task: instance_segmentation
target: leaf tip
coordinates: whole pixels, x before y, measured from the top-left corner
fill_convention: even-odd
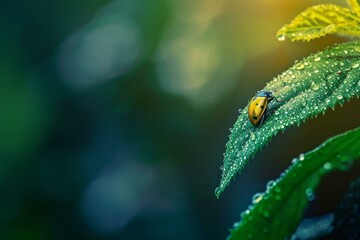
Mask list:
[[[221,184],[219,187],[215,188],[215,195],[218,200],[220,196],[224,189],[224,188]]]

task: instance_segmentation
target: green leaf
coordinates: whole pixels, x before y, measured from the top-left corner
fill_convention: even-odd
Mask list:
[[[360,158],[360,128],[352,130],[329,139],[317,148],[305,154],[301,154],[298,159],[294,160],[292,166],[288,169],[275,181],[269,184],[265,194],[257,194],[253,199],[253,205],[247,210],[241,214],[241,221],[235,224],[227,240],[263,239],[272,240],[280,239],[284,239],[292,234],[301,220],[304,211],[308,204],[308,201],[313,199],[315,189],[323,176],[328,173],[334,170],[345,170],[349,168],[353,161]]]
[[[298,62],[288,70],[273,79],[263,90],[274,91],[274,95],[284,102],[278,102],[272,101],[269,105],[269,111],[273,113],[266,119],[262,125],[258,127],[254,127],[249,121],[247,113],[247,107],[242,110],[230,134],[230,138],[226,146],[226,151],[222,168],[222,175],[220,186],[214,191],[218,197],[235,175],[241,171],[252,157],[266,145],[279,131],[283,131],[292,125],[297,125],[309,118],[325,112],[328,108],[334,108],[336,104],[342,104],[354,96],[360,97],[360,42],[355,41],[338,45],[308,57]]]
[[[283,26],[277,33],[278,40],[282,41],[288,38],[294,41],[302,40],[303,41],[309,41],[316,38],[322,37],[328,34],[337,33],[341,35],[354,36],[360,36],[360,19],[356,14],[359,10],[354,1],[350,1],[353,5],[355,13],[353,13],[350,9],[344,8],[331,4],[313,6],[301,13],[292,20],[290,24]]]

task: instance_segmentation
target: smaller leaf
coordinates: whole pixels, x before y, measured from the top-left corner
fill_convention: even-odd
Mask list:
[[[360,35],[360,18],[349,10],[351,9],[344,8],[331,4],[326,4],[324,5],[316,5],[307,9],[294,18],[291,23],[281,28],[277,33],[278,40],[282,41],[288,38],[294,41],[302,40],[303,41],[308,41],[328,35],[328,34],[337,33],[341,35],[358,36]]]
[[[352,9],[358,17],[359,15],[360,17],[360,6],[358,0],[348,0],[348,4],[350,5]]]
[[[317,148],[305,154],[301,154],[298,159],[293,160],[292,166],[286,170],[281,175],[276,181],[272,181],[268,183],[266,192],[262,194],[256,194],[253,198],[253,205],[247,210],[241,214],[241,221],[235,224],[227,240],[262,239],[273,240],[284,239],[292,234],[301,220],[304,211],[308,205],[308,201],[314,199],[314,192],[322,177],[333,170],[347,170],[351,165],[354,160],[359,160],[360,156],[360,127],[329,139]]]

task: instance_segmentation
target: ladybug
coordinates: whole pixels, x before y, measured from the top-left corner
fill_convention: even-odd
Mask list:
[[[270,91],[259,91],[251,100],[248,107],[248,117],[251,123],[256,127],[260,126],[268,115],[268,105],[274,98],[277,102],[281,102],[283,100],[278,100],[274,97],[272,92]]]

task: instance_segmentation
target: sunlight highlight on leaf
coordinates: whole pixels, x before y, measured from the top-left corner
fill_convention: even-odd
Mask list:
[[[349,0],[347,1],[349,5],[350,5],[352,9],[358,17],[359,15],[360,17],[360,8],[359,1],[357,0]]]
[[[267,84],[264,90],[273,91],[275,96],[284,101],[280,102],[272,101],[268,106],[271,114],[260,127],[254,127],[249,121],[246,107],[242,110],[230,134],[228,143],[226,145],[226,151],[222,168],[222,176],[220,185],[215,191],[217,198],[234,177],[245,167],[249,160],[279,132],[284,131],[290,126],[299,125],[307,119],[316,116],[330,108],[334,109],[337,104],[341,105],[355,96],[360,97],[360,42],[356,41],[337,45],[295,63],[292,67],[275,78]]]
[[[322,177],[334,170],[345,170],[349,169],[353,161],[360,159],[360,127],[340,135],[330,138],[317,148],[305,154],[302,154],[297,158],[293,160],[293,164],[275,181],[271,181],[268,185],[265,193],[255,194],[257,196],[261,195],[260,201],[253,201],[253,205],[241,214],[241,222],[235,223],[227,240],[261,239],[274,240],[285,239],[291,235],[297,227],[301,220],[309,201],[313,201],[315,191]]]
[[[281,28],[277,33],[278,40],[282,41],[288,38],[294,41],[302,40],[303,41],[309,41],[329,34],[336,33],[341,35],[358,36],[360,35],[360,20],[358,16],[353,13],[350,9],[344,8],[331,4],[320,5],[312,6],[294,18],[291,23]],[[355,12],[359,11],[359,9],[355,8]]]

